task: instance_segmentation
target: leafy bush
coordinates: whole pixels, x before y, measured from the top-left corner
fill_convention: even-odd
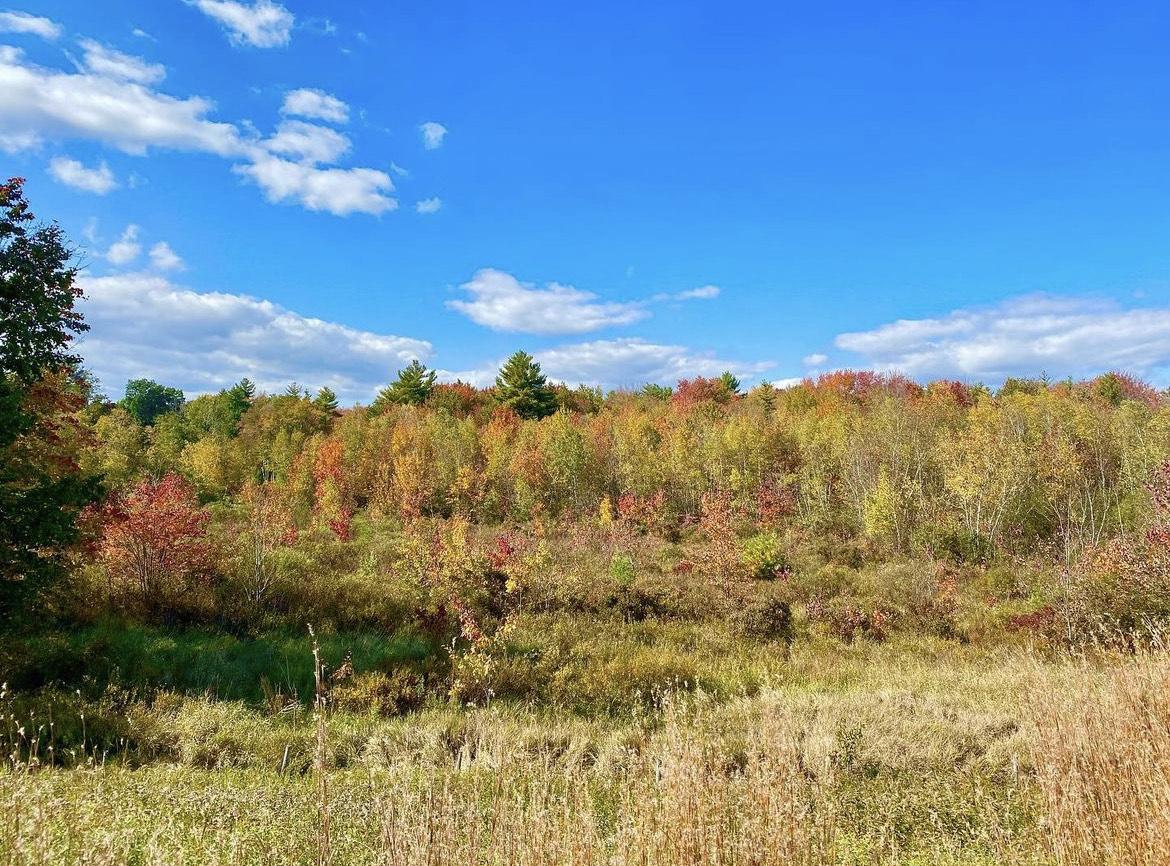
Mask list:
[[[791,573],[792,569],[790,560],[779,536],[773,532],[763,532],[748,538],[743,545],[743,563],[752,577],[761,580],[767,580],[786,577]]]

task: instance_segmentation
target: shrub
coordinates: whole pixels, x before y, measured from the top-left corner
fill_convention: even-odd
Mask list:
[[[791,563],[778,535],[773,532],[763,532],[748,538],[743,545],[743,563],[753,578],[764,580],[787,577],[791,572]]]
[[[375,671],[359,673],[341,682],[333,689],[332,698],[338,709],[354,712],[368,712],[383,716],[396,716],[418,709],[425,700],[426,692],[422,677],[408,668],[398,668],[389,674]]]
[[[968,530],[927,524],[918,531],[915,538],[916,546],[933,558],[946,560],[956,564],[987,565],[994,557],[994,546],[986,536]]]
[[[743,604],[733,609],[732,624],[737,633],[749,637],[766,640],[781,640],[787,643],[793,639],[793,622],[791,606],[781,593],[769,587],[752,596]]]

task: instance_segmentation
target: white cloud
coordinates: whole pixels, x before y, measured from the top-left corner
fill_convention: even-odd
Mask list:
[[[0,12],[0,32],[32,34],[48,40],[55,40],[60,37],[62,30],[61,26],[50,19],[19,11]]]
[[[828,356],[823,353],[814,353],[806,356],[802,359],[802,363],[806,366],[815,367],[822,365],[828,361]]]
[[[213,103],[198,97],[179,99],[152,90],[137,83],[87,71],[76,73],[47,69],[24,63],[20,51],[0,49],[0,127],[7,150],[36,145],[42,137],[85,139],[99,142],[133,154],[144,154],[152,146],[233,156],[244,153],[248,148],[234,125],[206,120]]]
[[[704,286],[680,292],[675,296],[678,300],[701,299],[713,299],[719,297],[721,289],[717,286],[709,285]]]
[[[681,301],[701,299],[714,299],[719,297],[721,290],[717,285],[707,285],[672,293],[657,293],[650,299],[657,302],[672,301]],[[627,269],[627,276],[632,275],[632,267]]]
[[[154,84],[162,81],[166,74],[165,66],[158,64],[152,64],[141,58],[129,55],[103,45],[91,39],[84,39],[80,42],[83,52],[83,69],[96,75],[116,80],[141,84]]]
[[[423,139],[424,148],[428,150],[438,149],[441,146],[448,131],[446,127],[440,123],[429,121],[421,124],[419,128]]]
[[[247,375],[266,391],[277,392],[293,380],[315,389],[328,385],[344,402],[367,401],[405,364],[415,358],[426,361],[433,351],[430,342],[357,329],[337,323],[303,316],[270,302],[240,294],[192,291],[155,274],[133,273],[80,280],[86,297],[80,304],[91,330],[78,345],[87,365],[112,390],[133,377],[148,376],[181,388],[189,394],[219,390]]]
[[[390,168],[392,172],[400,177],[406,177],[410,174],[408,170],[391,161]]]
[[[230,40],[236,44],[248,44],[260,48],[280,47],[288,44],[295,18],[286,8],[269,0],[258,0],[250,5],[236,0],[187,0],[188,4],[192,5],[227,28]]]
[[[72,188],[101,195],[108,193],[118,185],[113,173],[105,162],[94,168],[89,168],[79,161],[66,157],[59,156],[51,159],[48,168],[50,175],[59,182]]]
[[[1113,302],[1082,298],[1036,295],[1013,298],[992,307],[960,309],[940,318],[896,321],[865,332],[840,334],[836,339],[836,346],[863,356],[866,364],[882,370],[896,370],[918,378],[950,377],[995,382],[1011,375],[1087,376],[1112,368],[1164,380],[1170,367],[1170,307],[1123,308]]]
[[[582,333],[609,326],[630,324],[648,316],[641,304],[598,301],[596,294],[553,282],[542,288],[520,282],[514,276],[499,270],[486,268],[477,271],[471,280],[460,287],[471,295],[471,300],[454,300],[446,302],[448,307],[464,314],[477,323],[496,330],[540,334]]]
[[[271,202],[296,202],[310,209],[342,215],[358,212],[376,214],[397,208],[397,201],[388,195],[394,188],[388,173],[369,168],[318,167],[318,163],[332,163],[349,150],[350,140],[334,130],[294,120],[283,121],[269,140],[244,135],[236,125],[206,119],[214,105],[198,96],[179,100],[126,77],[151,77],[123,54],[113,59],[104,53],[93,68],[74,73],[42,68],[24,62],[20,50],[0,45],[0,149],[12,152],[36,146],[42,138],[83,139],[109,145],[135,155],[143,155],[153,148],[209,153],[237,161],[232,170],[258,184]]]
[[[138,225],[130,224],[125,229],[119,239],[110,246],[105,256],[108,261],[115,265],[124,265],[136,259],[141,254],[141,247],[138,241],[139,229]]]
[[[574,386],[581,384],[606,388],[637,388],[646,383],[673,384],[680,379],[698,376],[715,377],[727,369],[745,381],[757,378],[775,365],[770,361],[744,362],[726,359],[709,352],[697,352],[684,346],[652,343],[637,337],[570,344],[533,352],[543,371],[550,379]],[[482,386],[490,385],[503,361],[496,364],[473,370],[444,373],[444,379],[451,380],[459,379]]]
[[[268,200],[275,203],[297,202],[312,211],[324,211],[341,216],[357,212],[376,215],[397,208],[397,201],[388,195],[394,188],[391,178],[386,173],[368,168],[320,168],[304,163],[294,162],[269,154],[257,153],[251,162],[234,166],[233,171],[251,179],[262,188]]]
[[[153,268],[164,271],[180,271],[186,268],[181,257],[176,254],[167,242],[159,241],[150,248],[149,255]]]
[[[351,144],[349,138],[331,128],[295,120],[285,120],[280,123],[275,134],[264,142],[264,146],[270,151],[310,163],[334,163],[349,151]]]
[[[440,198],[436,196],[427,199],[419,200],[415,206],[416,211],[421,214],[432,214],[438,212],[442,206],[442,202]]]
[[[286,93],[281,111],[285,114],[345,124],[349,118],[349,108],[346,103],[334,96],[318,89],[302,88]]]

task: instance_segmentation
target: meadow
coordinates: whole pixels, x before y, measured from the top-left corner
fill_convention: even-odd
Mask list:
[[[355,574],[322,574],[316,635],[323,676],[317,689],[311,634],[288,624],[243,631],[203,624],[147,624],[102,612],[70,629],[38,629],[7,645],[3,699],[2,850],[7,863],[467,863],[1154,864],[1164,862],[1163,841],[1170,829],[1170,666],[1153,636],[1139,647],[1097,641],[1070,649],[1027,620],[1028,597],[987,606],[990,589],[1006,579],[1004,572],[918,561],[842,566],[797,559],[789,577],[753,583],[745,608],[782,587],[792,617],[779,625],[727,609],[708,577],[675,568],[687,544],[629,536],[625,554],[612,553],[614,528],[595,527],[547,540],[548,551],[527,576],[526,599],[478,652],[443,643],[407,618],[397,624],[328,623],[332,583],[371,609],[410,610],[417,587],[402,577],[409,535],[359,521],[353,540],[316,542],[359,550]],[[890,611],[888,632],[848,631],[808,615],[832,579],[841,596]],[[926,604],[941,571],[951,573],[946,610]],[[464,544],[492,549],[495,531],[469,531]]]
[[[70,253],[57,226],[34,227],[17,178],[0,186],[0,257],[6,336],[0,347],[0,856],[3,864],[720,864],[1050,864],[1054,866],[1165,865],[1170,826],[1170,667],[1170,395],[1120,372],[1085,380],[1008,379],[998,387],[843,370],[787,386],[744,386],[731,374],[609,392],[548,382],[533,357],[517,351],[488,388],[445,382],[415,361],[368,404],[342,408],[329,388],[264,393],[249,381],[193,398],[150,378],[130,381],[121,400],[106,398],[68,346],[81,321]]]

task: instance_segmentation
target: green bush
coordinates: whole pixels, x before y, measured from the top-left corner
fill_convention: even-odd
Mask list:
[[[742,560],[751,577],[762,580],[768,580],[786,576],[792,572],[791,562],[779,536],[773,532],[763,532],[748,538],[743,544]]]

